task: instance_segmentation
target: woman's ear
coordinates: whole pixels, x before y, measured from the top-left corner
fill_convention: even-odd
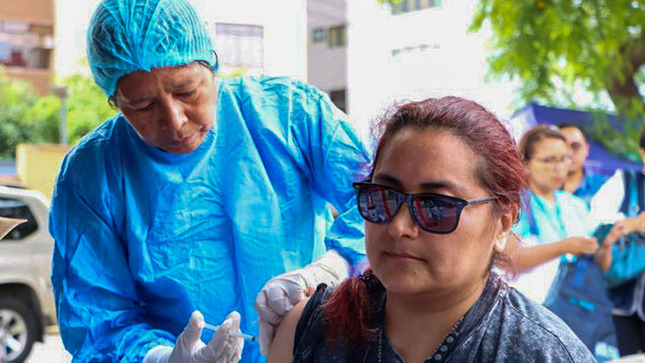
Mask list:
[[[513,211],[508,211],[501,216],[500,223],[500,228],[496,237],[495,238],[495,242],[494,247],[496,252],[500,253],[504,251],[514,219],[513,216],[514,215]]]

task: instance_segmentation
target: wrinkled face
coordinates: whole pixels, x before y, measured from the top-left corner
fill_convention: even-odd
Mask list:
[[[547,137],[537,141],[534,145],[533,154],[530,160],[527,164],[527,168],[529,176],[529,183],[532,188],[544,192],[551,192],[560,189],[563,185],[572,161],[570,149],[566,143],[560,139]]]
[[[421,230],[412,218],[408,204],[404,203],[392,221],[387,224],[375,224],[365,220],[366,245],[367,255],[373,271],[390,293],[415,294],[423,293],[442,294],[453,294],[475,284],[483,284],[495,244],[495,236],[511,227],[510,219],[503,227],[502,217],[494,215],[494,203],[466,206],[462,212],[457,229],[450,234],[434,234]],[[445,131],[422,131],[406,129],[398,132],[382,150],[374,170],[373,182],[407,193],[432,193],[443,194],[465,199],[486,198],[490,194],[481,186],[475,175],[475,169],[479,159],[467,145],[455,136]]]
[[[589,146],[582,132],[578,128],[574,127],[565,127],[560,130],[562,135],[564,136],[567,141],[567,143],[571,150],[572,160],[573,160],[569,170],[574,171],[581,170],[583,167],[588,155],[589,151]]]
[[[213,126],[215,112],[216,92],[215,75],[207,68],[197,63],[192,63],[187,66],[155,68],[149,72],[137,71],[120,79],[115,97],[116,103],[127,120],[147,144],[175,154],[186,154],[195,150],[202,142],[206,134]]]

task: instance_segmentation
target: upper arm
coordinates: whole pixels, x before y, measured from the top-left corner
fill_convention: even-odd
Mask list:
[[[353,265],[364,258],[364,223],[357,209],[354,192],[351,183],[365,178],[365,168],[370,158],[367,144],[359,131],[343,112],[337,109],[325,94],[309,85],[296,84],[300,101],[296,108],[306,122],[295,125],[291,130],[298,146],[299,151],[305,159],[313,189],[326,201],[333,205],[339,214],[326,234],[325,243],[327,249],[335,249]]]
[[[309,299],[305,299],[292,308],[292,309],[284,318],[278,327],[272,344],[269,350],[267,363],[291,362],[293,355],[295,335],[297,324]]]

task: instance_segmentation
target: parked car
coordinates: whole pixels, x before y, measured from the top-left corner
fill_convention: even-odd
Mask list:
[[[43,342],[45,327],[56,324],[56,316],[50,276],[53,241],[48,232],[48,217],[50,202],[41,192],[13,187],[0,186],[0,217],[27,219],[26,222],[17,226],[0,241],[0,342],[1,356],[0,361],[6,363],[23,362],[30,353],[35,341]]]

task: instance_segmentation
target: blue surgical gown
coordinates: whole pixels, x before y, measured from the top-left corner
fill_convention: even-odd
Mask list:
[[[244,77],[219,81],[215,125],[195,151],[186,155],[171,154],[146,145],[121,115],[115,116],[87,135],[65,158],[56,183],[50,218],[50,231],[55,240],[52,277],[60,330],[65,346],[78,361],[139,361],[153,346],[173,344],[187,323],[192,310],[199,309],[209,324],[220,324],[233,309],[242,313],[242,331],[258,335],[257,315],[253,306],[255,298],[267,280],[279,274],[305,266],[329,249],[335,249],[353,265],[364,258],[363,222],[356,208],[351,182],[363,178],[369,154],[354,128],[323,93],[313,87],[288,78]],[[246,342],[242,362],[261,361],[258,343]],[[326,203],[331,204],[341,215],[334,221]],[[202,338],[208,342],[213,333],[205,331]]]

